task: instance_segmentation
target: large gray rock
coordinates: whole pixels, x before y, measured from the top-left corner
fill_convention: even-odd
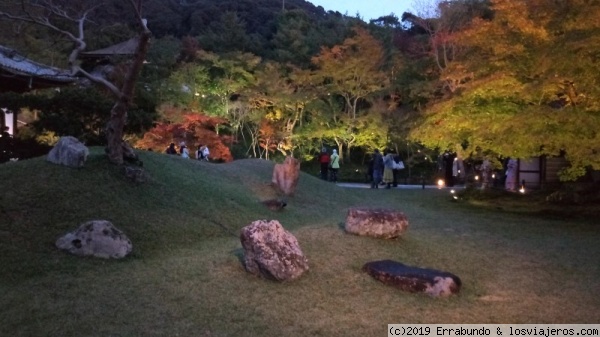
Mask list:
[[[350,233],[362,236],[368,236],[387,239],[395,238],[400,236],[408,229],[408,221],[404,213],[398,211],[387,209],[375,209],[360,207],[348,209],[345,225],[345,230]]]
[[[89,153],[88,148],[76,138],[71,136],[63,136],[48,154],[46,160],[53,163],[66,166],[78,168],[83,166]]]
[[[246,270],[250,273],[274,280],[281,281],[293,280],[299,277],[309,269],[308,262],[300,248],[297,239],[289,232],[284,229],[280,223],[276,220],[269,221],[265,220],[258,220],[243,228],[242,227],[240,238],[244,251],[244,262]]]
[[[459,292],[461,287],[461,280],[455,275],[447,272],[431,269],[408,266],[398,262],[390,260],[383,260],[366,263],[363,267],[363,270],[376,279],[386,284],[394,286],[404,291],[425,293],[435,297],[445,297]]]
[[[104,220],[94,220],[82,224],[77,230],[67,233],[56,241],[56,245],[58,248],[79,256],[91,256],[103,258],[122,258],[129,254],[132,250],[132,243],[123,232],[114,227],[111,222]]]

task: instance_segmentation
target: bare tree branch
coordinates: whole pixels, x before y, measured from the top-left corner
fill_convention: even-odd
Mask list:
[[[111,111],[111,115],[106,127],[107,141],[107,153],[110,161],[116,164],[123,164],[123,135],[127,117],[127,111],[131,103],[136,83],[145,59],[151,34],[142,15],[143,0],[127,0],[130,4],[138,26],[138,42],[133,60],[129,63],[122,86],[119,88],[107,79],[84,70],[79,64],[79,57],[86,48],[85,35],[85,24],[89,21],[89,17],[93,11],[100,7],[102,3],[87,6],[91,1],[82,2],[53,0],[19,0],[20,10],[18,14],[10,11],[0,10],[0,18],[5,18],[16,21],[31,23],[45,28],[55,32],[59,35],[67,38],[75,44],[68,56],[68,63],[72,76],[83,76],[92,82],[108,89],[115,97],[115,103]],[[67,21],[75,25],[73,33],[62,27]],[[10,4],[2,3],[0,8],[10,8]]]

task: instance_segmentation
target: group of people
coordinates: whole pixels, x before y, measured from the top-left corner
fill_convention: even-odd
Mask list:
[[[393,185],[395,188],[398,184],[398,177],[400,170],[404,169],[404,165],[399,156],[394,154],[393,151],[388,151],[382,155],[378,149],[375,148],[372,159],[369,163],[368,174],[371,180],[371,188],[378,189],[381,184],[384,184],[386,189],[390,189]]]
[[[179,152],[175,147],[175,143],[170,143],[169,147],[164,151],[168,154],[171,154],[175,155],[179,154],[183,158],[190,158],[190,154],[188,149],[184,142],[180,143]],[[197,160],[202,160],[209,161],[209,157],[210,153],[208,146],[200,144],[195,153]]]
[[[502,186],[509,191],[516,191],[519,187],[517,176],[518,176],[518,161],[514,158],[505,158],[503,162],[503,170],[495,169],[489,159],[470,159],[466,164],[463,160],[457,153],[450,151],[446,151],[438,156],[438,172],[443,174],[444,178],[444,185],[448,187],[452,187],[456,184],[465,183],[468,170],[478,177],[480,183],[483,188],[493,186],[498,187]]]
[[[318,157],[320,165],[320,169],[321,179],[325,180],[329,180],[337,183],[338,177],[338,172],[340,167],[339,156],[336,149],[332,149],[332,153],[330,156],[326,148],[322,148],[322,150]]]
[[[374,149],[373,158],[369,163],[368,172],[371,182],[371,188],[379,188],[379,184],[385,184],[387,189],[398,186],[398,177],[400,170],[404,169],[404,165],[399,156],[392,151],[387,151],[383,156],[378,149]],[[337,182],[338,178],[338,172],[340,168],[339,157],[336,149],[333,149],[330,156],[326,148],[322,148],[322,150],[318,157],[320,165],[320,171],[321,179]]]

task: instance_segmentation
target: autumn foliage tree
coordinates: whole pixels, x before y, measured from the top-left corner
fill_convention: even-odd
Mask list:
[[[201,114],[196,113],[192,114],[184,114],[182,123],[159,123],[155,127],[144,134],[143,138],[135,144],[136,147],[157,152],[164,152],[171,142],[175,143],[178,147],[183,141],[188,148],[192,157],[198,146],[205,145],[209,147],[211,160],[226,162],[233,160],[229,147],[231,145],[232,137],[227,135],[219,135],[216,131],[217,126],[228,122],[224,119],[219,117],[212,117]]]
[[[362,110],[366,112],[365,106],[369,104],[367,99],[375,93],[383,89],[388,83],[387,78],[382,68],[384,63],[384,52],[382,44],[363,28],[356,27],[354,36],[347,39],[340,45],[336,45],[330,48],[323,47],[320,53],[311,60],[316,69],[313,71],[311,80],[315,88],[319,91],[320,99],[328,103],[327,107],[335,109],[339,107],[342,111],[330,110],[329,119],[325,125],[330,129],[338,129],[336,133],[332,135],[332,139],[337,143],[341,154],[356,144],[359,118]],[[341,98],[343,105],[334,104],[337,97]]]
[[[576,0],[561,2],[546,0],[491,0],[493,16],[489,18],[474,18],[466,28],[456,33],[453,39],[462,50],[460,58],[454,59],[473,77],[460,83],[460,89],[455,94],[430,103],[419,126],[411,131],[412,137],[431,147],[450,148],[467,155],[478,148],[489,153],[493,160],[499,156],[523,158],[545,155],[555,156],[564,154],[571,166],[562,172],[562,179],[574,179],[585,174],[587,169],[600,169],[600,135],[597,131],[600,125],[600,91],[596,85],[600,79],[600,64],[597,51],[600,46],[600,4],[592,1]]]

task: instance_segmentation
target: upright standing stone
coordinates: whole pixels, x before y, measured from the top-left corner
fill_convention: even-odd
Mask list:
[[[288,156],[285,160],[283,164],[275,164],[272,178],[272,182],[283,194],[287,195],[291,195],[294,193],[299,179],[300,163],[298,160],[292,157]]]
[[[258,220],[243,228],[242,227],[240,238],[244,251],[244,262],[246,270],[253,274],[279,281],[293,280],[299,277],[309,269],[308,262],[300,248],[297,240],[290,232],[286,231],[280,223],[276,220],[269,221],[265,220]]]

